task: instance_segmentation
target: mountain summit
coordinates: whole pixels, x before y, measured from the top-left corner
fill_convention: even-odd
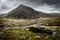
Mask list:
[[[27,19],[31,19],[39,17],[55,17],[52,15],[41,12],[36,11],[30,7],[23,5],[21,5],[19,6],[8,13],[7,17],[10,18],[14,18],[21,19],[19,18]]]
[[[21,5],[19,6],[8,13],[7,17],[12,18],[19,18],[17,19],[21,18],[25,18],[23,19],[29,18],[27,19],[38,17],[37,14],[38,16],[38,12],[37,12],[31,8],[27,6]]]

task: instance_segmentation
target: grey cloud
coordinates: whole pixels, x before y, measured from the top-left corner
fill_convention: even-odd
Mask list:
[[[8,7],[4,5],[3,6],[2,4],[1,9],[8,9]]]
[[[25,0],[26,1],[34,4],[35,5],[39,6],[40,5],[46,4],[49,5],[53,5],[58,8],[60,7],[60,0]],[[23,1],[24,1],[24,0],[23,0]]]
[[[58,8],[59,6],[60,8],[60,0],[43,0],[43,3],[45,3],[49,5],[56,5],[54,6]]]
[[[49,5],[53,5],[57,8],[60,8],[60,0],[30,0],[28,1],[33,2],[38,5],[42,5],[45,4]]]
[[[6,0],[5,2],[1,3],[0,4],[1,4],[0,7],[0,12],[5,11],[3,10],[6,9],[5,12],[7,9],[7,11],[12,9],[21,4],[29,6],[37,10],[38,10],[42,11],[40,10],[45,11],[47,12],[48,10],[51,11],[58,11],[59,13],[60,9],[60,0]],[[2,1],[3,1],[4,0],[2,0]],[[44,8],[45,8],[45,9],[44,10]],[[2,10],[3,11],[1,11],[1,10]]]

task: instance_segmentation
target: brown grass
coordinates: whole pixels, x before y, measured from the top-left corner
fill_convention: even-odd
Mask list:
[[[32,24],[36,22],[36,20],[32,19],[33,20],[23,19],[15,19],[3,18],[4,19],[0,19],[1,20],[5,23],[3,24],[22,24],[23,23],[28,24]]]

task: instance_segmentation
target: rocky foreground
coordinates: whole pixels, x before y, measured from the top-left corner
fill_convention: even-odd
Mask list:
[[[59,36],[60,38],[60,27],[58,26],[47,26],[49,25],[45,22],[43,22],[39,19],[40,20],[34,19],[30,20],[26,19],[10,19],[2,18],[4,19],[0,19],[0,24],[3,24],[1,25],[0,26],[0,40],[60,40]],[[46,17],[45,19],[47,19]]]

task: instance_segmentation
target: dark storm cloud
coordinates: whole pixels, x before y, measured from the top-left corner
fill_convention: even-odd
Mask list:
[[[49,5],[53,5],[58,8],[59,6],[60,8],[60,0],[29,0],[27,1],[33,2],[38,5],[45,4]]]
[[[45,0],[44,2],[51,5],[56,5],[60,4],[60,0]]]
[[[60,7],[60,0],[43,0],[43,3],[45,3],[49,5],[55,5],[55,7]]]
[[[0,12],[5,11],[6,12],[6,10],[8,11],[8,10],[10,10],[21,4],[32,7],[34,9],[39,11],[44,11],[44,12],[53,12],[54,11],[54,12],[59,12],[60,11],[60,0],[1,0],[2,3],[0,3]],[[7,9],[5,10],[5,9]],[[2,11],[1,11],[2,10]]]

